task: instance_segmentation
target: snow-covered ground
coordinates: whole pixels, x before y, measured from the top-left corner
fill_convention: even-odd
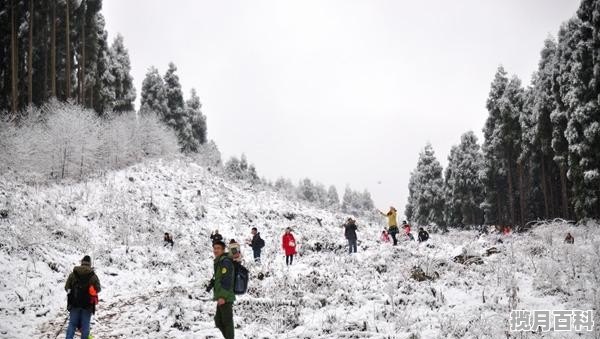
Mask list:
[[[221,338],[212,321],[215,307],[204,287],[212,273],[211,231],[218,228],[225,237],[243,241],[250,236],[250,227],[257,226],[267,244],[261,265],[246,262],[252,273],[249,293],[238,298],[235,308],[236,338],[600,338],[600,320],[596,311],[596,331],[548,333],[509,332],[510,309],[599,309],[600,303],[600,227],[595,224],[576,226],[557,223],[540,226],[528,233],[502,236],[496,234],[482,235],[474,231],[454,231],[444,234],[432,234],[428,243],[404,242],[395,247],[377,241],[386,220],[359,219],[359,254],[348,256],[341,225],[348,216],[288,200],[273,192],[226,180],[185,159],[171,161],[150,161],[83,183],[43,186],[29,185],[0,176],[0,209],[8,209],[8,218],[0,221],[0,338],[63,338],[66,318],[66,299],[63,287],[67,275],[85,254],[91,255],[103,288],[98,309],[91,328],[95,338]],[[286,268],[280,246],[280,237],[287,226],[294,228],[301,249],[293,267]],[[451,260],[459,254],[482,255],[493,246],[500,252],[482,257],[483,264],[464,265]],[[176,243],[173,249],[162,247],[163,232],[172,232]],[[561,242],[567,231],[575,236],[575,246]],[[416,281],[415,266],[433,279]],[[251,258],[251,251],[246,245],[242,251]]]

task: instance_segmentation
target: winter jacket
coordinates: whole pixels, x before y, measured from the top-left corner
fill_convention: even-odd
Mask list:
[[[381,241],[384,242],[390,242],[390,238],[388,233],[382,233],[382,234],[380,238]]]
[[[345,231],[345,235],[346,239],[351,240],[357,240],[357,235],[356,233],[357,229],[357,225],[354,223],[348,223],[344,225]]]
[[[69,291],[74,289],[77,281],[77,276],[81,279],[85,279],[89,277],[88,281],[90,285],[93,285],[97,293],[101,291],[100,281],[92,268],[89,264],[85,263],[80,266],[76,266],[70,274],[65,284],[65,291],[69,292]],[[88,308],[89,312],[93,312],[94,305],[90,305]],[[69,310],[72,305],[68,305]]]
[[[218,241],[222,241],[223,240],[223,236],[221,234],[217,233],[216,234],[212,234],[210,237],[210,239],[211,239],[213,243]]]
[[[283,235],[282,240],[282,246],[285,252],[286,256],[288,256],[296,254],[296,242],[294,237],[292,233],[287,233]]]
[[[224,254],[214,260],[214,281],[213,300],[217,301],[218,299],[223,298],[227,302],[235,302],[234,285],[234,265],[230,256],[226,252]]]
[[[260,234],[258,231],[253,237],[251,241],[250,245],[253,250],[260,250],[263,246],[264,248],[264,241],[265,240],[261,239]]]
[[[429,239],[429,235],[427,231],[423,230],[420,230],[418,234],[418,241],[421,242],[427,241]]]
[[[398,223],[397,222],[397,212],[394,210],[390,210],[386,215],[388,219],[388,226],[391,228],[393,226],[397,227]]]
[[[411,228],[409,224],[406,224],[402,227],[404,227],[404,231],[406,235],[410,234],[411,230]]]

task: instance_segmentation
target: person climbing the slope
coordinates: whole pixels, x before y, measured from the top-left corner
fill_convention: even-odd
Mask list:
[[[418,242],[426,242],[429,238],[429,233],[421,227],[419,228],[418,237]]]
[[[390,210],[386,213],[379,211],[382,215],[387,217],[388,221],[388,232],[391,236],[393,240],[393,245],[396,246],[398,242],[396,236],[399,232],[397,220],[397,210],[392,206],[390,206]]]
[[[174,245],[174,243],[172,235],[169,234],[171,233],[165,232],[163,239],[163,247],[171,246],[172,249]]]
[[[564,242],[568,244],[574,244],[574,237],[569,233],[568,232],[565,238]]]
[[[290,227],[286,228],[285,233],[282,238],[282,247],[285,253],[286,259],[286,265],[289,266],[293,264],[293,260],[294,256],[297,252],[296,251],[296,246],[297,246],[295,238]]]
[[[265,242],[261,237],[256,227],[253,227],[251,232],[252,236],[252,241],[251,239],[250,245],[253,251],[253,254],[255,262],[260,262],[262,248],[265,246]]]
[[[223,236],[219,233],[218,229],[211,234],[210,238],[213,243],[217,242],[218,241],[223,241]]]
[[[358,252],[357,251],[357,233],[356,235],[357,227],[356,222],[353,218],[348,218],[347,222],[344,225],[344,230],[345,238],[346,238],[348,242],[349,252],[350,254]]]
[[[216,327],[220,330],[225,339],[234,339],[233,304],[235,302],[234,283],[234,264],[231,257],[225,251],[225,243],[219,240],[213,243],[214,265],[213,286],[213,300],[217,302],[217,309],[214,319]]]
[[[91,265],[91,259],[89,255],[85,255],[81,261],[81,265],[74,267],[65,284],[65,291],[67,291],[68,303],[67,308],[69,312],[69,319],[66,336],[66,339],[73,339],[75,334],[76,329],[80,329],[82,339],[87,339],[89,335],[91,318],[95,311],[95,306],[99,300],[97,294],[101,289],[100,282]]]

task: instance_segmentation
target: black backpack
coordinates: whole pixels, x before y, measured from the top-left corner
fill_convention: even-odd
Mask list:
[[[265,241],[259,236],[257,240],[257,245],[259,249],[262,249],[265,245]]]
[[[92,272],[87,275],[82,276],[76,272],[73,272],[75,279],[74,283],[68,296],[68,308],[82,308],[86,309],[92,307],[91,298],[89,291],[90,280],[94,273]]]
[[[247,290],[248,286],[249,277],[249,273],[248,269],[244,267],[241,263],[234,261],[234,294],[239,295],[245,294]]]

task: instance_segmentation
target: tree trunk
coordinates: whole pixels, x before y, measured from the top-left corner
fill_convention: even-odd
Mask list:
[[[34,5],[34,1],[30,0],[29,26],[29,40],[28,63],[28,103],[31,107],[33,100],[33,83],[32,79],[33,75],[33,55],[32,57],[33,49],[33,39]]]
[[[541,156],[541,178],[542,188],[544,203],[544,213],[545,219],[549,219],[549,206],[548,191],[547,184],[546,171],[545,156],[543,153]]]
[[[14,0],[10,0],[11,14],[11,109],[12,113],[16,113],[18,109],[18,103],[17,80],[18,73],[17,58],[17,42],[15,22],[15,5]]]
[[[48,71],[49,49],[46,43],[49,35],[48,33],[49,17],[50,12],[45,12],[41,25],[42,45],[40,52],[42,53],[41,58],[43,61],[43,65],[41,70],[38,70],[39,74],[42,78],[42,84],[43,84],[41,93],[39,93],[34,100],[41,102],[47,101],[46,100],[49,89],[48,85]],[[46,2],[43,8],[46,10],[50,8]]]
[[[70,40],[70,22],[69,24],[70,16],[70,8],[69,4],[70,0],[66,0],[65,15],[65,19],[66,25],[65,29],[66,47],[66,74],[65,78],[66,84],[66,99],[69,99],[71,95],[71,63]]]
[[[507,159],[508,179],[508,200],[510,217],[510,221],[512,225],[514,225],[516,220],[515,219],[515,211],[513,191],[512,173],[511,158],[512,160],[511,155],[509,151],[508,153]]]
[[[82,31],[82,47],[80,64],[81,76],[80,82],[81,86],[80,93],[80,103],[85,107],[85,63],[86,59],[85,46],[85,23],[86,11],[85,2],[81,5],[85,7],[83,8]]]
[[[569,218],[568,201],[567,185],[566,170],[565,165],[561,163],[559,166],[560,166],[560,174],[562,202],[562,214],[563,218],[567,219]]]
[[[496,174],[494,180],[495,184],[494,191],[492,194],[495,194],[496,198],[497,211],[496,224],[501,223],[503,223],[503,214],[501,202],[499,189],[500,185],[499,184],[499,180]]]
[[[525,220],[526,200],[525,194],[524,173],[523,175],[524,170],[524,166],[522,162],[519,162],[518,165],[519,187],[520,218],[520,222],[521,226],[525,226]]]
[[[56,98],[56,38],[56,0],[52,0],[52,9],[51,32],[51,89],[51,96]]]

